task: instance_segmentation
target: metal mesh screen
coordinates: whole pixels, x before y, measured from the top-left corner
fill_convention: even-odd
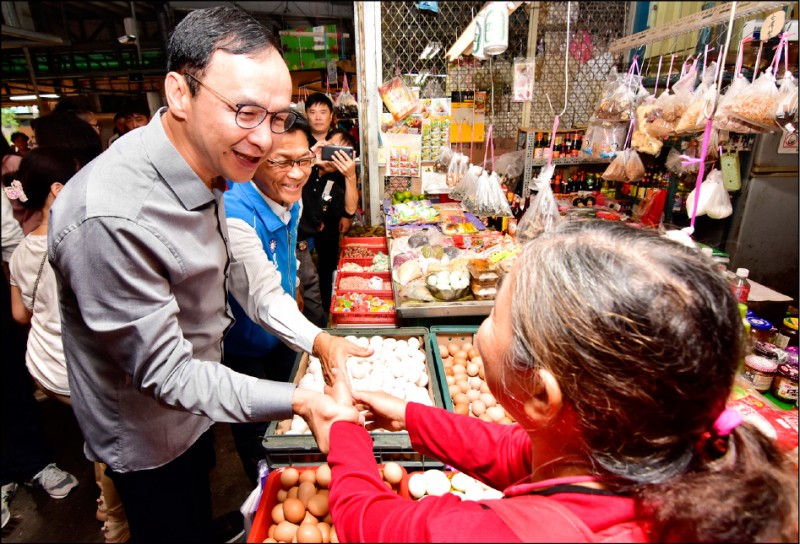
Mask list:
[[[448,66],[444,54],[486,2],[480,1],[439,2],[439,13],[417,9],[414,2],[381,2],[383,78],[387,79],[395,74],[397,68],[401,74],[414,74],[426,69],[436,74],[446,74],[444,89],[447,97],[452,91],[487,90],[487,122],[494,122],[496,138],[515,137],[521,123],[523,104],[511,102],[514,58],[530,56],[527,50],[528,29],[533,11],[532,3],[523,5],[512,14],[509,20],[509,47],[506,52],[489,60],[473,63],[471,56],[463,56],[460,62]],[[624,35],[630,2],[571,2],[571,46],[568,106],[561,120],[561,126],[570,127],[588,122],[610,68],[623,60],[605,52],[608,41]],[[566,53],[566,34],[567,2],[539,2],[537,31],[537,72],[531,114],[530,127],[551,127],[554,112],[559,113],[564,106],[564,57]],[[429,42],[441,42],[444,50],[433,60],[419,60],[419,56]],[[552,103],[552,111],[548,104],[547,95]]]

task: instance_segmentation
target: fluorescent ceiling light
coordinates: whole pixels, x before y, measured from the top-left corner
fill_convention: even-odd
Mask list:
[[[48,94],[43,94],[39,95],[41,98],[56,99],[60,98],[60,95],[51,93],[46,93]]]
[[[20,95],[12,96],[11,95],[10,100],[21,101],[36,100],[38,96],[34,95],[30,94],[31,95]]]
[[[431,59],[435,56],[440,52],[442,47],[440,43],[436,42],[432,42],[428,44],[420,55],[420,60]]]

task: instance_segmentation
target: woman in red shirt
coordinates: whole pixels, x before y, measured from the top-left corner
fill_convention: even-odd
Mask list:
[[[744,347],[742,324],[735,298],[714,264],[700,253],[648,232],[609,222],[569,222],[527,244],[498,293],[493,312],[483,323],[474,341],[483,359],[488,388],[518,423],[499,425],[400,400],[382,393],[349,392],[341,379],[334,390],[345,414],[353,400],[368,406],[373,424],[394,430],[407,429],[415,450],[438,459],[504,492],[500,500],[463,501],[451,494],[412,502],[388,491],[379,476],[368,433],[356,424],[342,421],[316,431],[320,444],[328,445],[333,478],[330,493],[331,512],[340,541],[565,541],[797,541],[797,479],[791,464],[762,433],[725,407]]]

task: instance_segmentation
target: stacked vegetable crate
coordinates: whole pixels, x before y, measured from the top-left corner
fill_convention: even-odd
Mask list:
[[[388,327],[397,326],[397,319],[391,287],[391,278],[388,269],[388,246],[386,237],[344,237],[341,243],[341,255],[336,276],[330,310],[333,321],[337,326],[362,327],[366,325]],[[373,271],[374,263],[382,261],[386,262],[385,271]]]

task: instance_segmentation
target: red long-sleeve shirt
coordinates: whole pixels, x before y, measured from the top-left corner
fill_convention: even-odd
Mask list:
[[[351,423],[337,422],[331,427],[329,461],[332,471],[330,507],[339,540],[346,542],[521,542],[519,538],[494,511],[478,502],[461,500],[452,494],[415,501],[403,498],[388,490],[381,478],[372,450],[372,440],[364,428]],[[441,460],[496,489],[503,489],[507,498],[539,493],[559,502],[580,518],[592,532],[607,531],[635,520],[635,505],[633,499],[579,486],[559,486],[540,491],[543,481],[535,485],[525,483],[531,476],[531,449],[529,437],[519,425],[500,425],[409,402],[406,412],[407,428],[415,451]],[[537,524],[548,524],[549,520],[536,516],[529,520],[535,534]]]

